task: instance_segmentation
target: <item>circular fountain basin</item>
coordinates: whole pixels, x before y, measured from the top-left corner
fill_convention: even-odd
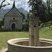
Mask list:
[[[18,38],[14,39],[8,40],[7,44],[8,42],[8,52],[52,52],[52,40],[46,39],[41,38],[40,41],[40,46],[29,46],[29,38]]]

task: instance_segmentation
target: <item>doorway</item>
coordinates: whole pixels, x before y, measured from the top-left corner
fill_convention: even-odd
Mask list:
[[[15,23],[13,23],[11,27],[13,31],[14,29],[15,31]]]

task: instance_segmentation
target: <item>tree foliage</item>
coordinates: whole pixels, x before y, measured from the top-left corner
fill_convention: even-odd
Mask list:
[[[40,17],[44,16],[45,9],[44,11],[45,8],[43,4],[42,5],[42,0],[29,0],[30,4],[32,7],[32,11],[36,16],[40,16]]]
[[[29,0],[29,5],[32,6],[32,13],[34,13],[36,17],[37,16],[38,16],[41,22],[45,23],[46,22],[52,20],[52,13],[50,13],[50,0],[47,1],[47,8],[42,2],[42,0]]]

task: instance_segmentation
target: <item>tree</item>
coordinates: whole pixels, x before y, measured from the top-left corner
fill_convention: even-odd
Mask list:
[[[42,16],[43,18],[47,15],[45,15],[45,11],[46,7],[42,4],[42,0],[29,0],[29,2],[30,4],[28,5],[32,6],[32,10],[31,10],[30,14],[29,27],[30,25],[29,29],[30,35],[30,39],[29,44],[33,46],[37,46],[40,45],[39,36],[39,18],[40,20]]]
[[[46,7],[45,5],[44,8],[46,8],[44,14],[44,16],[42,17],[40,17],[41,22],[44,23],[50,21],[52,21],[52,12],[50,4],[51,6],[51,2],[50,1],[52,0],[47,0],[46,4],[47,3]],[[44,5],[44,4],[43,3],[43,5]]]
[[[9,5],[10,5],[10,3],[6,4],[3,5],[3,3],[7,0],[3,0],[1,3],[0,8],[1,10],[1,8],[6,6]],[[4,17],[2,21],[0,21],[0,28],[3,24],[4,26]]]
[[[52,12],[50,4],[51,6],[51,0],[47,0],[46,4],[47,3],[46,7],[45,5],[44,8],[46,8],[44,13],[45,13],[43,17],[40,17],[41,24],[42,23],[44,24],[42,25],[46,24],[46,22],[52,21]]]
[[[7,4],[3,5],[3,3],[7,0],[3,0],[1,3],[0,8],[1,10],[1,8],[6,6],[9,5],[11,4],[9,3],[6,5]]]
[[[29,29],[30,35],[30,39],[29,44],[32,46],[38,46],[39,44],[39,29],[38,25],[39,19],[37,16],[38,12],[37,14],[38,10],[37,12],[38,8],[38,4],[36,3],[39,3],[40,0],[39,1],[37,0],[29,0],[31,7],[32,5],[32,10],[30,14],[30,18],[29,25],[30,26]]]
[[[50,0],[47,0],[47,5],[48,13],[50,16]]]

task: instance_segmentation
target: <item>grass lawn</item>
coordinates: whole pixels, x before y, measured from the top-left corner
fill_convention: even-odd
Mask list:
[[[29,33],[27,32],[0,32],[0,49],[6,46],[7,40],[14,38],[25,38],[29,36]],[[40,32],[40,37],[50,39],[52,39],[52,26],[51,28],[47,27],[45,27],[41,29]]]
[[[6,47],[7,40],[14,38],[23,38],[28,37],[28,32],[0,32],[0,49],[4,47],[5,45]]]
[[[40,31],[40,37],[47,38],[48,39],[52,39],[52,27],[48,28],[50,27],[43,27]]]

